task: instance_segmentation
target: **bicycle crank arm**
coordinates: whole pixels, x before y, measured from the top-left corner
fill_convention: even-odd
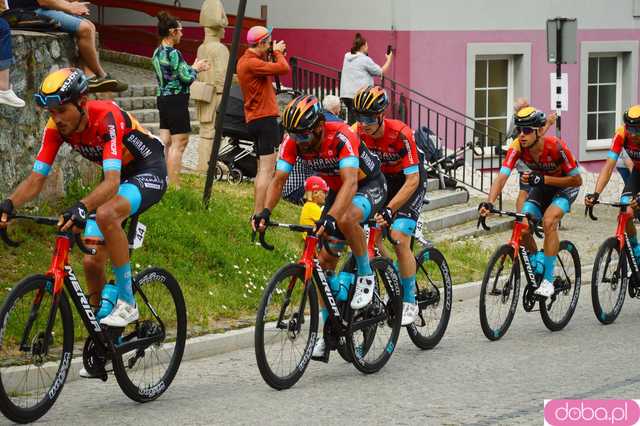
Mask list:
[[[379,323],[386,320],[387,318],[386,314],[381,314],[374,317],[358,321],[353,323],[350,328],[348,332],[354,332],[375,324]]]
[[[114,345],[115,352],[120,355],[124,354],[133,350],[145,350],[150,346],[164,339],[164,336],[160,335],[155,336],[140,338],[136,338],[124,343]]]

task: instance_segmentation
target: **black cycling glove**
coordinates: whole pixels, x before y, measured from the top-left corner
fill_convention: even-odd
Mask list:
[[[494,209],[494,205],[492,203],[488,202],[481,202],[478,207],[478,211],[483,208],[490,211]]]
[[[598,201],[600,193],[596,192],[593,192],[595,193],[585,195],[587,196],[584,197],[588,199],[593,203],[594,203]]]
[[[531,172],[529,175],[528,182],[531,187],[536,187],[544,184],[544,175],[541,174],[537,172]]]
[[[13,203],[10,199],[6,199],[1,202],[0,203],[0,217],[1,215],[6,213],[8,217],[14,216],[15,212],[15,211]]]
[[[71,220],[76,227],[83,229],[85,228],[88,217],[88,210],[86,206],[80,200],[77,203],[65,211],[62,215],[65,223]]]
[[[330,235],[334,234],[337,229],[336,219],[332,216],[328,214],[318,222],[317,223],[316,232],[322,227],[324,227],[324,230],[325,234]]]
[[[388,207],[383,208],[379,213],[380,214],[387,224],[389,226],[392,224],[394,215],[392,209]]]
[[[269,209],[265,208],[261,213],[255,214],[252,218],[252,223],[254,228],[258,231],[261,223],[264,222],[265,226],[270,222],[270,216],[271,212]]]

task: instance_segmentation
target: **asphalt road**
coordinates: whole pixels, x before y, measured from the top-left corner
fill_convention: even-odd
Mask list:
[[[486,340],[479,326],[477,300],[456,301],[447,333],[437,348],[428,352],[415,348],[404,332],[395,354],[385,368],[377,374],[365,376],[334,354],[329,364],[313,362],[299,383],[290,390],[277,392],[268,387],[260,378],[252,348],[185,363],[170,388],[158,401],[142,405],[130,401],[120,391],[112,376],[106,384],[98,381],[80,380],[67,384],[55,406],[40,422],[52,424],[251,424],[434,424],[542,424],[543,399],[566,398],[637,398],[640,394],[640,371],[637,367],[640,343],[640,301],[627,299],[620,316],[614,324],[602,327],[592,313],[589,286],[583,286],[577,311],[565,330],[553,333],[546,330],[537,312],[525,313],[520,304],[512,327],[504,338],[496,343]]]

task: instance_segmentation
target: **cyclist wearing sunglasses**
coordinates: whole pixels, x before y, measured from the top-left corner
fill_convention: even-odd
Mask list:
[[[479,211],[482,216],[488,215],[517,161],[521,159],[531,171],[522,175],[520,179],[531,187],[522,213],[528,213],[537,220],[542,219],[545,237],[544,242],[544,279],[534,294],[549,298],[554,292],[554,269],[559,248],[558,224],[563,216],[570,211],[570,207],[577,197],[582,181],[580,168],[564,141],[554,136],[544,136],[542,132],[547,120],[545,114],[532,107],[526,107],[517,112],[514,118],[519,137],[511,144],[499,173],[490,190],[488,200],[480,204]],[[537,251],[536,244],[528,228],[522,235],[523,245],[531,252]]]
[[[41,146],[31,174],[21,183],[10,197],[0,203],[0,227],[5,227],[14,209],[35,198],[41,191],[58,152],[64,143],[90,161],[102,166],[104,179],[94,190],[63,213],[60,220],[61,230],[72,228],[79,232],[86,225],[89,212],[96,211],[96,220],[106,245],[96,247],[97,255],[84,258],[84,268],[93,305],[101,304],[96,316],[101,324],[120,328],[138,319],[139,314],[132,292],[131,271],[127,238],[121,225],[125,219],[134,214],[139,214],[160,200],[166,189],[166,169],[162,143],[143,129],[135,119],[111,101],[87,100],[88,81],[81,69],[65,68],[49,74],[44,80],[34,98],[39,106],[48,110],[50,117],[45,128]],[[111,259],[116,285],[105,285],[107,257]]]
[[[269,186],[264,210],[252,218],[253,229],[262,232],[281,196],[284,184],[298,158],[307,166],[326,181],[330,189],[325,204],[322,217],[317,225],[317,234],[329,237],[334,249],[340,250],[344,245],[345,237],[356,259],[358,275],[351,305],[352,309],[362,309],[372,301],[375,280],[369,261],[364,232],[360,224],[369,219],[382,207],[386,197],[386,183],[380,169],[380,162],[357,137],[343,121],[326,121],[317,98],[311,95],[301,95],[292,100],[283,111],[282,124],[288,134],[281,146],[275,175]],[[334,271],[338,260],[323,249],[319,257],[323,270]],[[314,349],[314,356],[322,356],[324,352],[324,340],[319,338]],[[321,311],[324,321],[328,315],[325,307]]]
[[[630,214],[634,215],[634,210],[638,210],[638,205],[636,197],[640,191],[640,105],[635,105],[626,110],[623,115],[624,125],[617,129],[609,152],[605,164],[601,170],[596,184],[594,193],[585,195],[585,205],[592,206],[608,183],[619,157],[624,149],[633,163],[634,167],[622,191],[620,202],[632,204],[627,210]],[[640,258],[640,245],[638,242],[636,230],[633,221],[628,221],[626,231],[629,236],[630,243],[636,258]]]
[[[378,224],[391,227],[391,237],[399,242],[394,248],[398,261],[403,292],[403,305],[402,326],[409,325],[415,321],[419,312],[415,294],[416,264],[410,245],[422,207],[427,187],[427,178],[423,163],[421,152],[417,149],[412,130],[404,123],[398,120],[385,118],[384,114],[389,102],[388,96],[383,88],[378,86],[368,86],[359,90],[353,98],[353,107],[357,123],[354,127],[361,139],[372,152],[380,158],[382,171],[386,178],[388,187],[387,204],[376,216]]]

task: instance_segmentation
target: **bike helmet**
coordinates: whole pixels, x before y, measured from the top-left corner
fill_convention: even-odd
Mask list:
[[[305,191],[316,191],[320,190],[324,192],[329,192],[329,187],[325,180],[319,176],[311,176],[305,180],[304,187]]]
[[[357,91],[353,99],[353,106],[356,113],[367,115],[375,115],[384,112],[389,103],[389,100],[385,90],[379,86],[367,86]]]
[[[623,116],[624,124],[631,127],[640,127],[640,105],[634,105],[624,112]]]
[[[251,46],[255,45],[259,43],[267,38],[271,36],[271,29],[263,26],[254,26],[249,29],[247,36],[247,43]]]
[[[514,121],[515,126],[519,127],[542,128],[546,123],[546,114],[543,112],[538,110],[533,107],[526,107],[521,109],[515,114]]]
[[[68,102],[75,102],[83,95],[87,93],[88,87],[88,81],[85,75],[80,69],[74,68],[64,68],[50,73],[42,82],[38,90],[34,95],[35,100],[38,105],[44,108],[56,107]]]
[[[313,129],[319,120],[323,119],[323,115],[321,111],[320,103],[316,97],[312,95],[301,95],[291,100],[282,113],[282,125],[289,133],[301,133]]]

